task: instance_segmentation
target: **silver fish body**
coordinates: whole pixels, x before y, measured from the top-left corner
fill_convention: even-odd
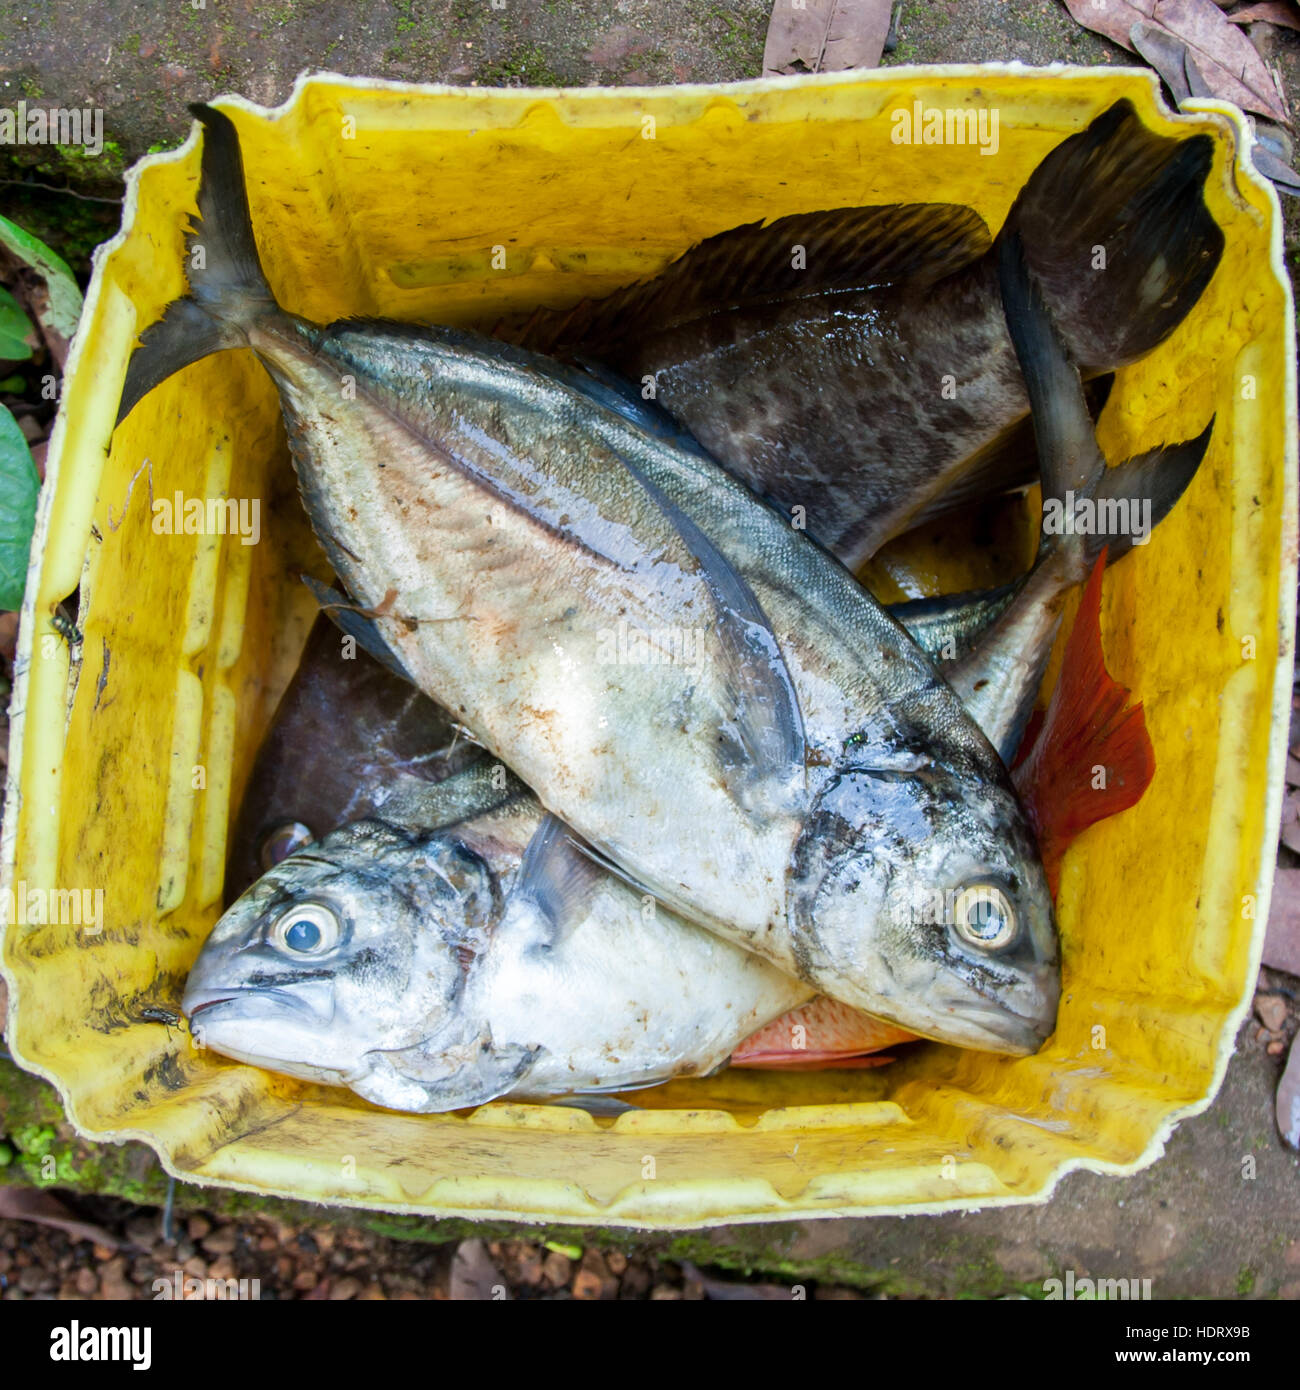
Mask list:
[[[274,867],[221,917],[191,972],[182,1004],[197,1042],[223,1055],[313,1081],[348,1086],[376,1104],[411,1111],[449,1110],[502,1097],[522,1099],[632,1088],[715,1070],[746,1035],[811,997],[812,990],[753,955],[676,917],[591,863],[517,783],[500,792],[486,766],[425,787],[415,826],[365,820],[346,826]],[[544,855],[534,848],[551,832]],[[452,825],[430,829],[443,816]]]

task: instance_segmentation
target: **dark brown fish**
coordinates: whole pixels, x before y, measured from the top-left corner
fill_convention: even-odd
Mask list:
[[[498,325],[498,335],[539,351],[604,363],[638,383],[652,377],[656,399],[734,474],[787,511],[798,506],[807,531],[853,569],[907,527],[983,494],[1032,480],[1032,454],[1016,431],[1030,407],[1000,300],[996,253],[983,220],[971,210],[938,203],[816,211],[734,229],[702,242],[651,280],[563,311],[540,311],[525,323]],[[1128,101],[1121,101],[1053,150],[1028,179],[998,239],[1019,231],[1029,267],[1073,362],[1088,377],[1140,359],[1169,335],[1198,299],[1222,257],[1223,237],[1204,204],[1203,187],[1213,159],[1210,137],[1170,138],[1150,133]]]
[[[437,783],[470,765],[481,751],[460,737],[446,712],[412,686],[393,675],[361,649],[346,657],[352,645],[323,614],[309,635],[297,672],[282,698],[259,753],[238,815],[227,864],[226,901],[231,902],[285,854],[347,823],[375,815],[393,795],[414,783]]]

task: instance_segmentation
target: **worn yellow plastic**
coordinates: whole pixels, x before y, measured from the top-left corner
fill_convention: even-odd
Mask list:
[[[294,572],[326,572],[297,502],[273,388],[248,352],[218,354],[165,384],[113,435],[115,411],[132,341],[183,288],[182,235],[199,174],[196,140],[131,172],[122,233],[100,251],[54,437],[23,614],[3,843],[4,890],[103,889],[103,926],[12,923],[3,941],[13,1055],[56,1084],[79,1131],[93,1139],[145,1139],[172,1173],[202,1183],[399,1211],[648,1227],[957,1208],[1043,1199],[1071,1168],[1126,1172],[1154,1159],[1177,1120],[1203,1108],[1218,1086],[1255,976],[1271,880],[1290,701],[1296,562],[1294,330],[1275,195],[1251,167],[1241,114],[1208,100],[1171,117],[1146,72],[1011,67],[892,70],[721,87],[556,91],[441,89],[314,76],[274,111],[227,99],[245,151],[253,218],[271,282],[284,305],[317,321],[354,313],[477,324],[540,301],[563,303],[654,271],[699,238],[745,221],[831,206],[925,199],[972,204],[996,230],[1027,175],[1053,146],[1123,96],[1162,134],[1209,133],[1216,151],[1207,200],[1227,239],[1221,268],[1191,317],[1157,353],[1120,373],[1101,431],[1110,459],[1197,434],[1217,414],[1211,452],[1173,517],[1107,577],[1102,627],[1113,671],[1143,699],[1159,771],[1141,804],[1085,834],[1066,857],[1060,903],[1065,979],[1058,1032],[1040,1055],[1022,1061],[928,1045],[906,1062],[861,1075],[723,1075],[639,1094],[643,1110],[608,1121],[569,1109],[496,1103],[459,1116],[405,1116],[204,1054],[141,1010],[175,999],[218,912],[226,837],[257,746],[304,637],[310,604]],[[152,500],[192,496],[260,499],[260,541],[155,532]],[[891,112],[925,106],[997,111],[999,149],[893,144]],[[913,591],[960,587],[989,568],[944,542],[882,559],[875,581]],[[72,648],[53,623],[57,605],[80,587],[82,640]]]

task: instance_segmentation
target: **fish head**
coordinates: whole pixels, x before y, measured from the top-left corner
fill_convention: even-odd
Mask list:
[[[928,762],[914,770],[849,769],[830,780],[817,802],[794,857],[793,925],[800,967],[850,980],[846,1001],[925,1037],[977,1049],[1020,1055],[1036,1053],[1054,1029],[1059,998],[1059,947],[1051,894],[1032,834],[1008,779],[995,771],[979,776]],[[859,986],[864,979],[874,982],[869,997]]]
[[[412,833],[376,820],[352,823],[280,861],[221,916],[190,973],[182,1005],[197,1044],[235,1059],[311,1081],[350,1086],[365,1096],[401,1109],[439,1109],[478,1102],[462,1096],[494,1085],[479,1074],[467,1087],[452,1079],[490,1064],[469,983],[500,909],[500,890],[489,866],[450,832]]]

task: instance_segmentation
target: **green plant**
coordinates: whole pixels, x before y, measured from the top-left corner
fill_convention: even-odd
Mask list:
[[[26,439],[13,416],[6,408],[0,406],[0,610],[15,610],[21,606],[33,530],[39,481]]]
[[[33,331],[33,326],[22,308],[8,291],[0,286],[0,361],[24,361],[30,358],[34,350],[29,338]]]

